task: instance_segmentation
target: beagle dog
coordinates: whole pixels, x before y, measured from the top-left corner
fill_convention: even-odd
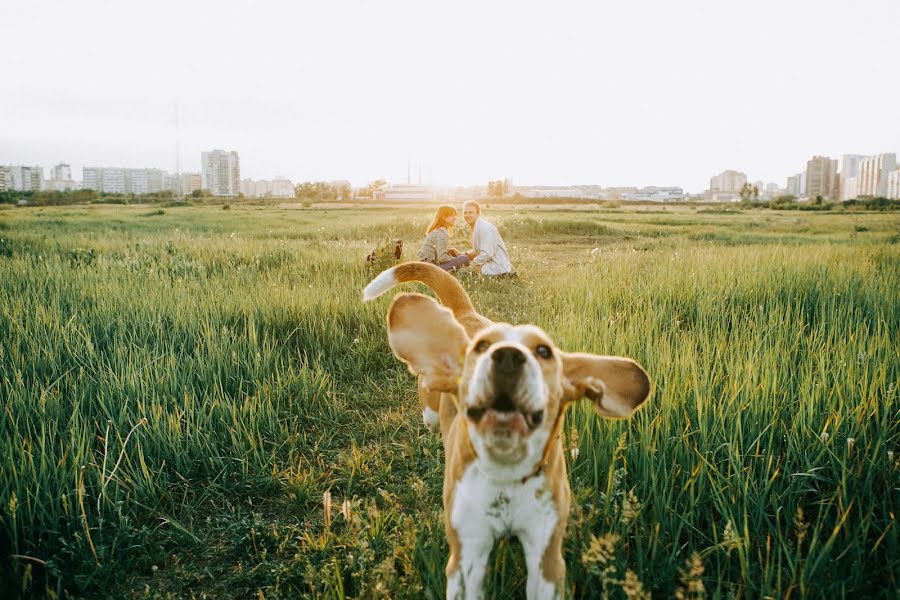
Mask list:
[[[447,568],[447,598],[481,598],[488,557],[496,540],[503,535],[515,535],[522,544],[528,571],[526,589],[528,598],[557,598],[565,594],[565,565],[562,554],[562,542],[570,506],[570,493],[563,447],[559,434],[566,407],[585,396],[602,417],[627,418],[647,399],[652,384],[645,370],[632,359],[560,351],[544,331],[533,325],[494,324],[476,313],[465,290],[453,276],[433,265],[415,262],[398,265],[379,274],[364,290],[364,301],[375,298],[403,281],[420,281],[432,288],[445,306],[422,294],[404,293],[395,296],[387,315],[388,341],[394,353],[418,378],[426,410],[434,410],[435,396],[446,461],[443,491],[446,533],[450,550]]]

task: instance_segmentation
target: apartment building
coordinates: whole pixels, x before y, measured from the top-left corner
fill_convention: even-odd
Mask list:
[[[857,177],[859,173],[859,164],[863,156],[855,154],[846,154],[841,157],[840,175],[839,200],[844,201],[856,197],[855,188],[855,182],[850,188],[849,180]],[[853,190],[853,195],[848,194]]]
[[[215,196],[236,197],[240,192],[240,176],[239,157],[237,151],[228,151],[218,149],[201,153],[202,188],[208,190]]]
[[[890,199],[900,200],[900,169],[895,169],[888,174],[887,183],[887,190],[886,197]]]
[[[5,186],[8,191],[18,191],[27,192],[40,191],[43,187],[43,167],[36,166],[9,165],[5,167]]]
[[[897,169],[896,155],[892,153],[885,153],[877,155],[862,157],[859,166],[859,174],[857,178],[858,193],[859,197],[886,197],[888,190],[888,178],[890,173]]]
[[[822,156],[815,156],[807,162],[806,177],[806,189],[805,194],[809,199],[814,199],[820,196],[824,199],[838,200],[838,189],[837,168],[838,160]]]

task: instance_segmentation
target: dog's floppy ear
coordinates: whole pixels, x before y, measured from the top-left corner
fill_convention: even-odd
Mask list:
[[[428,297],[420,294],[404,293],[395,297],[388,312],[387,322],[389,343],[396,356],[408,365],[411,372],[421,377],[423,385],[429,390],[456,393],[462,371],[465,352],[470,340],[461,325],[456,321],[451,311]]]
[[[570,402],[585,397],[591,400],[595,409],[600,415],[611,418],[624,418],[630,416],[648,397],[650,390],[650,378],[640,364],[628,358],[578,353],[562,353],[563,371],[564,402]]]

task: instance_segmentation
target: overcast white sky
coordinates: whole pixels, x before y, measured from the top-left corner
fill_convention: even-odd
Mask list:
[[[326,2],[86,1],[0,0],[0,52],[5,64],[0,82],[0,163],[50,165],[67,160],[80,180],[82,165],[175,168],[174,103],[180,105],[182,170],[199,170],[200,151],[219,147],[240,152],[242,177],[267,178],[284,173],[296,181],[346,178],[358,185],[379,177],[405,181],[407,160],[433,184],[472,184],[509,176],[518,184],[680,185],[693,192],[706,188],[710,176],[730,167],[781,185],[814,154],[900,152],[900,0],[523,2],[330,1]]]

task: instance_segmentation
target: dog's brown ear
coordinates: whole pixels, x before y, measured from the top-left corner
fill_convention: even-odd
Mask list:
[[[629,416],[647,399],[651,388],[649,376],[640,364],[628,358],[577,353],[562,353],[564,402],[570,402],[585,397],[591,400],[595,409],[600,415],[611,418],[624,418]]]
[[[411,372],[421,377],[423,386],[430,390],[457,393],[463,366],[465,352],[469,342],[469,338],[450,310],[440,305],[429,297],[419,294],[404,293],[395,297],[388,312],[387,322],[389,343],[396,356],[408,365]]]

